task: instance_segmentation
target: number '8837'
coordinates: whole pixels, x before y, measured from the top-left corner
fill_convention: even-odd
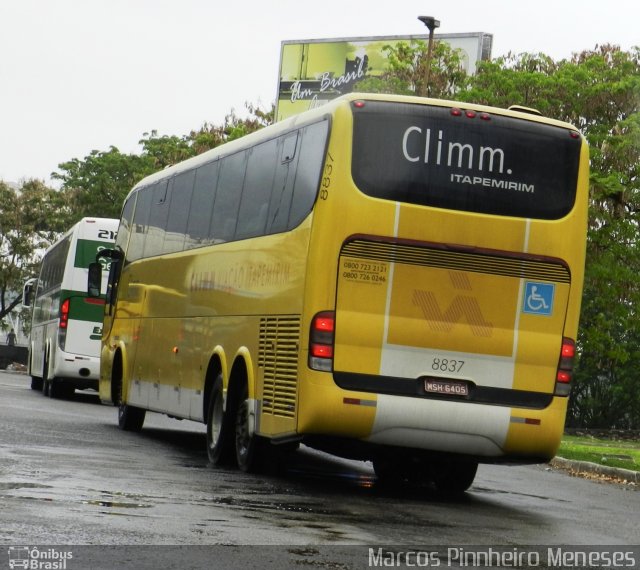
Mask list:
[[[465,363],[465,360],[452,359],[435,357],[432,359],[432,363],[431,367],[433,371],[445,372],[454,373],[460,373]]]

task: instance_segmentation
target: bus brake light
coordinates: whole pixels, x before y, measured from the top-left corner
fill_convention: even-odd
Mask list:
[[[335,312],[331,311],[323,311],[315,315],[311,323],[309,351],[309,360],[308,364],[311,369],[322,371],[331,371],[333,367],[335,320]]]
[[[66,340],[68,323],[69,319],[70,303],[70,299],[68,298],[61,303],[60,308],[60,313],[58,331],[58,345],[61,350],[65,350],[66,346]]]
[[[562,396],[568,396],[570,391],[570,384],[572,379],[575,354],[575,340],[565,337],[563,337],[559,362],[556,377],[555,395]]]
[[[61,305],[60,310],[59,329],[66,329],[68,325],[69,313],[70,299],[65,299]]]

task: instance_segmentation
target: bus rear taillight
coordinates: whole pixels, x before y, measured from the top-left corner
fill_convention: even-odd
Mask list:
[[[311,369],[330,372],[333,367],[334,337],[335,327],[335,312],[331,311],[323,311],[315,315],[311,323],[309,351],[309,360],[308,364]]]
[[[562,343],[561,351],[556,378],[555,395],[562,396],[568,396],[570,392],[570,384],[572,379],[575,354],[575,341],[564,336]]]
[[[70,300],[66,298],[61,305],[60,310],[59,329],[66,329],[68,325],[69,313]]]
[[[65,299],[60,306],[60,313],[58,331],[58,344],[61,350],[65,350],[67,328],[68,326],[69,315],[70,305],[70,299]]]

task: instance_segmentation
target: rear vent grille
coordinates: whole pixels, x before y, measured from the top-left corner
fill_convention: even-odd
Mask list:
[[[280,316],[261,318],[260,329],[258,364],[263,370],[263,396],[262,407],[263,413],[284,417],[295,417],[297,393],[297,372],[300,330],[300,317],[294,316]]]
[[[421,246],[360,240],[353,240],[343,246],[341,254],[346,256],[390,262],[433,267],[461,271],[500,275],[511,277],[560,283],[571,283],[570,270],[560,262],[541,260],[530,258],[521,258],[487,252],[467,252]]]

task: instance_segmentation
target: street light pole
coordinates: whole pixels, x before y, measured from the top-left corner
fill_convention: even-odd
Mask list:
[[[431,70],[431,66],[433,43],[434,30],[440,26],[440,21],[430,16],[419,16],[418,19],[424,23],[429,30],[428,50],[427,59],[427,66],[425,83],[422,90],[422,96],[427,96],[430,90],[429,87]]]

